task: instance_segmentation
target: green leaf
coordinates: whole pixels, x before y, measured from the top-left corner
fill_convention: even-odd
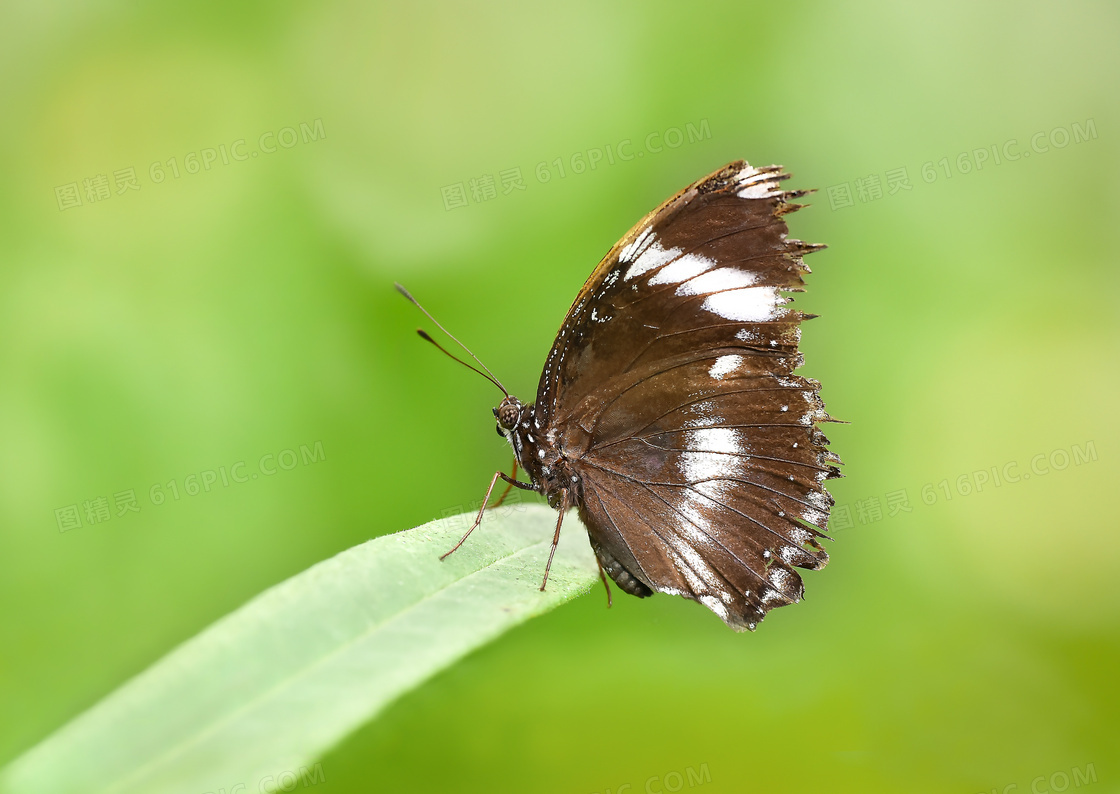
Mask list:
[[[505,631],[587,591],[597,578],[596,564],[576,514],[568,515],[545,592],[538,591],[555,524],[556,512],[532,504],[498,517],[492,510],[464,546],[442,563],[437,558],[458,540],[471,517],[458,516],[366,542],[319,564],[264,592],[191,639],[0,771],[0,792],[148,792],[198,794],[227,790],[255,792],[285,774],[300,775],[326,750],[369,719],[392,700]]]

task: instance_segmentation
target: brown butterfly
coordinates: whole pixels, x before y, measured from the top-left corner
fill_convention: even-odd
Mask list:
[[[787,238],[786,214],[804,206],[790,202],[809,191],[781,191],[778,184],[789,177],[779,166],[756,168],[738,160],[687,187],[642,219],[606,255],[575,298],[545,363],[535,403],[525,404],[488,376],[507,395],[494,411],[498,431],[514,447],[514,476],[495,472],[484,505],[499,478],[516,487],[541,493],[559,513],[542,591],[566,511],[574,505],[587,529],[605,587],[604,571],[626,592],[643,598],[655,591],[683,596],[706,605],[735,630],[753,630],[769,609],[800,601],[804,586],[794,568],[820,569],[829,558],[820,545],[833,501],[823,482],[841,475],[817,423],[828,420],[816,381],[793,374],[804,361],[798,350],[801,320],[813,317],[784,307],[791,299],[781,293],[803,291],[804,255],[825,247]],[[517,481],[517,465],[529,473],[530,483]],[[485,506],[458,545],[480,524]]]

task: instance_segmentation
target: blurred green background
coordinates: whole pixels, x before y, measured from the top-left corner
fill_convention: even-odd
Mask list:
[[[585,598],[515,631],[405,697],[323,759],[320,791],[838,791],[979,792],[1119,788],[1120,539],[1115,512],[1120,281],[1117,271],[1120,13],[1112,3],[774,4],[373,5],[347,2],[152,5],[22,2],[0,10],[0,539],[0,763],[14,757],[181,642],[266,587],[361,541],[467,508],[511,454],[492,429],[496,389],[437,355],[413,336],[421,318],[391,287],[400,279],[522,397],[532,397],[546,352],[573,296],[600,257],[640,216],[682,186],[735,158],[787,165],[795,187],[820,187],[811,208],[790,218],[793,236],[829,244],[797,305],[822,316],[805,327],[806,375],[821,379],[830,413],[851,423],[827,427],[848,476],[832,485],[839,506],[830,567],[806,576],[807,601],[772,614],[756,635],[735,635],[708,611],[679,599]]]

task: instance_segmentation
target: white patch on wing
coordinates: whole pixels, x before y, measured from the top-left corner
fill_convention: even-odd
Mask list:
[[[620,252],[618,258],[618,262],[631,262],[644,248],[653,238],[652,227],[647,227],[629,244],[624,247]]]
[[[676,292],[677,296],[698,295],[751,286],[757,282],[757,275],[748,271],[730,267],[723,267],[706,272],[691,279],[679,287]]]
[[[764,590],[761,596],[761,600],[764,605],[772,601],[779,600],[784,600],[782,594],[775,590]]]
[[[686,482],[694,482],[706,480],[725,475],[727,468],[727,461],[716,455],[697,452],[685,452],[680,455],[678,464],[680,471]]]
[[[681,554],[673,551],[672,556],[676,559],[678,568],[683,575],[690,589],[695,593],[701,593],[706,592],[709,588],[692,567]],[[700,564],[704,565],[701,559]]]
[[[827,515],[823,512],[805,508],[802,513],[801,518],[808,523],[818,527],[825,527],[827,520]]]
[[[674,259],[681,253],[681,249],[676,247],[666,250],[655,239],[632,263],[624,276],[624,280],[631,280]]]
[[[725,424],[727,421],[722,415],[714,413],[712,404],[708,402],[701,402],[696,404],[692,407],[692,411],[696,416],[685,421],[683,427],[687,429],[708,427]]]
[[[685,435],[685,443],[689,451],[723,453],[738,453],[744,450],[738,430],[726,428],[708,428],[687,431]]]
[[[698,254],[687,254],[665,266],[650,278],[649,285],[672,284],[688,280],[704,272],[718,263],[716,261]],[[677,295],[686,294],[681,292],[682,287],[677,291]],[[671,249],[677,251],[680,249]]]
[[[741,198],[750,199],[757,199],[771,197],[777,194],[778,190],[778,182],[761,182],[749,186],[742,190],[738,191],[736,195]]]
[[[709,509],[719,509],[714,503],[727,507],[727,503],[729,494],[733,489],[733,484],[725,480],[711,480],[705,482],[699,483],[693,486],[693,490],[706,497],[705,501]]]
[[[744,360],[742,356],[736,355],[723,355],[718,358],[709,370],[709,376],[718,380],[722,380],[724,376],[735,371],[739,367],[743,364]]]
[[[786,302],[776,287],[748,287],[709,295],[704,301],[702,308],[730,320],[744,322],[762,322],[775,319],[781,311],[779,307]]]
[[[736,176],[736,181],[741,185],[747,185],[761,181],[765,181],[771,177],[772,173],[765,173],[749,165],[749,163],[744,163],[744,168]]]
[[[741,198],[766,198],[780,194],[780,181],[774,177],[778,175],[773,172],[762,173],[752,167],[747,166],[736,178],[737,183],[743,188],[736,194]]]
[[[710,525],[710,515],[704,511],[711,506],[708,501],[695,492],[689,489],[684,492],[685,498],[676,506],[690,523],[680,527],[679,530],[692,546],[683,546],[678,550],[698,572],[702,569],[703,561],[696,553],[694,548],[708,545],[712,541],[705,531]]]
[[[719,601],[714,596],[708,595],[698,596],[698,601],[717,614],[725,622],[729,620],[729,614],[725,605]]]
[[[738,431],[726,428],[705,428],[686,431],[685,444],[687,451],[682,452],[678,460],[678,468],[686,482],[693,483],[736,475],[740,473],[741,467],[745,460],[721,453],[746,453],[746,447]]]
[[[823,512],[827,512],[830,508],[828,497],[823,493],[815,491],[810,491],[807,495],[807,499],[814,507]]]
[[[709,583],[718,581],[720,577],[710,565],[703,560],[695,550],[684,543],[677,542],[672,545],[670,552],[690,588],[698,601],[726,620],[729,614],[726,604],[733,602],[734,595],[730,598],[719,588],[715,588]],[[721,599],[711,594],[714,589],[720,589]],[[710,542],[705,537],[703,542]]]

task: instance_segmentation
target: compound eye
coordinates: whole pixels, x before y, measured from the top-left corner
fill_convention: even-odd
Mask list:
[[[504,433],[502,428],[500,424],[496,424],[496,431],[498,435],[504,437]]]
[[[501,425],[508,429],[512,429],[516,424],[518,420],[520,412],[516,406],[507,402],[501,406],[498,412],[498,420]]]

